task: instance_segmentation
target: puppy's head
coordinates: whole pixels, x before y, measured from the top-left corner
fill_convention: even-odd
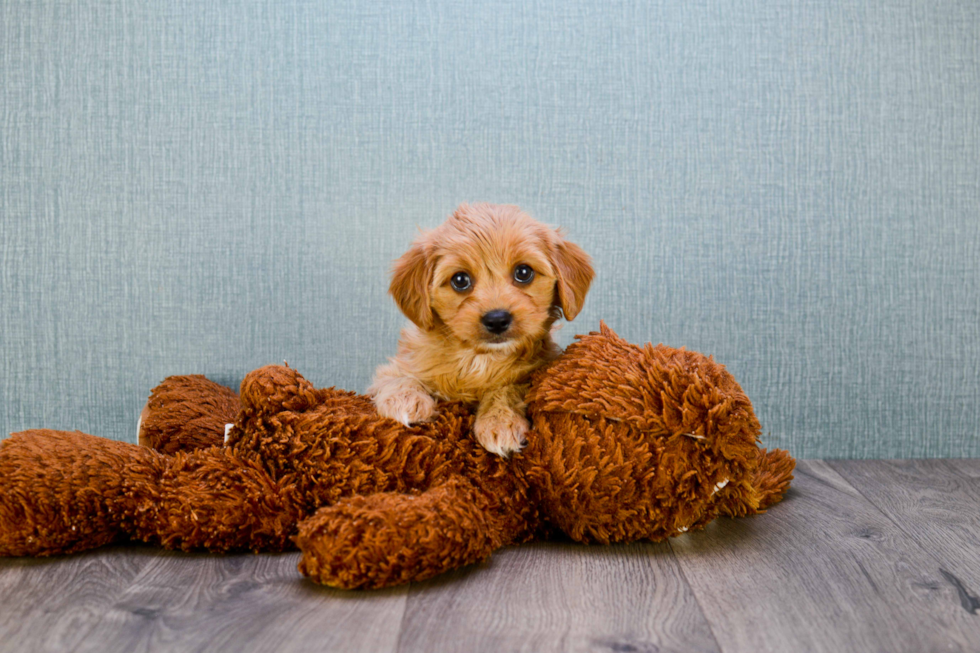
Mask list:
[[[390,292],[403,313],[422,330],[441,329],[464,345],[487,351],[511,348],[545,338],[555,320],[563,316],[570,321],[580,312],[594,273],[587,254],[556,230],[532,219],[517,207],[485,204],[470,205],[462,204],[441,227],[422,234],[395,264]]]

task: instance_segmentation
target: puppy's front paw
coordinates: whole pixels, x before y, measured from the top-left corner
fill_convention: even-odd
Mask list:
[[[526,418],[513,410],[492,410],[477,416],[474,426],[474,434],[477,440],[486,450],[505,458],[521,449],[525,443],[526,435],[530,426]]]
[[[372,398],[379,414],[396,420],[407,426],[417,423],[431,420],[436,415],[436,401],[432,396],[422,390],[413,388],[403,388],[394,392],[377,394]]]

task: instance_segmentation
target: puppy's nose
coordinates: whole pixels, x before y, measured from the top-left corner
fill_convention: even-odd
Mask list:
[[[488,312],[482,316],[481,321],[485,328],[491,333],[499,335],[506,331],[512,323],[512,316],[508,311],[497,309]]]

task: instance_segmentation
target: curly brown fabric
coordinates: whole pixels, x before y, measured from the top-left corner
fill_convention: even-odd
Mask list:
[[[748,399],[722,365],[694,352],[626,343],[603,324],[599,332],[579,337],[558,360],[534,376],[528,396],[528,414],[534,426],[525,450],[507,460],[485,452],[471,437],[473,413],[461,403],[444,403],[434,421],[409,427],[379,416],[368,398],[333,388],[317,389],[290,367],[270,366],[254,371],[243,381],[240,396],[199,376],[171,377],[154,390],[142,427],[156,450],[75,433],[39,430],[16,434],[0,444],[0,556],[49,555],[78,551],[127,538],[183,549],[271,551],[298,546],[303,553],[299,570],[317,582],[343,588],[380,587],[418,580],[486,558],[497,548],[560,531],[576,541],[604,543],[663,538],[700,527],[718,515],[752,515],[780,500],[790,481],[794,460],[785,452],[758,449],[759,425]],[[223,447],[225,422],[235,422]]]
[[[139,439],[140,444],[166,454],[170,454],[222,444],[225,424],[234,421],[241,407],[239,396],[232,390],[211,381],[200,375],[170,377],[167,381],[153,390],[140,417]]]

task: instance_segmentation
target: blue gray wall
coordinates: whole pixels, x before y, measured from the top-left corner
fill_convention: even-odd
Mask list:
[[[75,428],[117,439],[134,439],[136,417],[150,388],[169,373],[203,373],[230,385],[261,364],[286,360],[317,384],[364,390],[375,366],[393,351],[402,319],[386,294],[388,263],[405,249],[417,226],[434,227],[462,200],[517,203],[544,221],[561,225],[594,256],[599,273],[583,314],[561,332],[564,342],[604,320],[626,338],[698,349],[727,364],[753,400],[767,433],[765,442],[804,457],[980,456],[980,7],[975,0],[723,0],[392,3],[234,0],[202,3],[160,0],[3,0],[0,17],[0,430]]]

